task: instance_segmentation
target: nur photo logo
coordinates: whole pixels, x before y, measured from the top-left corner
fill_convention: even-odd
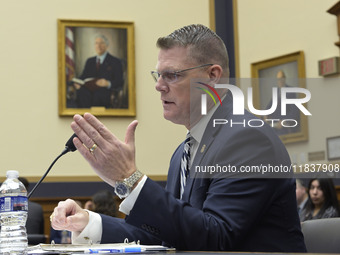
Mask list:
[[[243,122],[235,122],[231,119],[213,119],[213,126],[229,124],[230,125],[240,125],[254,127],[261,127],[266,122],[273,127],[290,128],[299,126],[299,119],[291,117],[289,113],[292,109],[307,116],[311,116],[311,114],[304,105],[311,99],[311,94],[309,90],[299,87],[286,87],[282,88],[274,87],[270,88],[271,92],[271,104],[265,109],[258,109],[254,106],[253,97],[253,88],[248,86],[246,96],[239,87],[231,84],[219,84],[209,85],[207,82],[195,81],[196,89],[201,90],[200,101],[201,116],[207,115],[212,105],[215,105],[219,103],[222,105],[222,100],[226,93],[230,93],[233,99],[232,108],[233,115],[245,115],[245,107],[247,107],[248,111],[259,117]],[[280,118],[271,118],[272,114],[279,112],[280,114]],[[298,96],[291,97],[293,94]],[[245,106],[245,100],[247,103]]]

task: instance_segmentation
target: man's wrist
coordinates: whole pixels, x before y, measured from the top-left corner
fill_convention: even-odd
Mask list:
[[[122,199],[122,198],[126,198],[137,185],[138,183],[144,175],[143,173],[142,173],[138,170],[137,169],[134,173],[127,178],[126,178],[122,181],[116,181],[115,186],[115,192],[118,197]]]
[[[148,176],[144,175],[143,176],[131,193],[121,202],[119,207],[119,211],[127,215],[131,214],[130,213],[130,212],[134,206],[135,203],[138,198],[141,191],[147,179],[147,177]]]
[[[135,183],[132,187],[131,190],[131,192],[135,189],[144,176],[144,173]]]
[[[101,239],[102,231],[102,220],[99,214],[89,211],[85,209],[89,216],[89,220],[87,225],[85,227],[81,232],[72,232],[72,243],[75,244],[88,244],[91,242],[96,243],[100,243]]]

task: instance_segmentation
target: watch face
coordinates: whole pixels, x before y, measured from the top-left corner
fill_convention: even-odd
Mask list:
[[[119,183],[115,188],[115,190],[117,194],[122,196],[127,194],[128,192],[128,187],[122,183]]]

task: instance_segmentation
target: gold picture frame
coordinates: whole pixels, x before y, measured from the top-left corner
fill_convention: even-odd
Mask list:
[[[58,88],[59,102],[59,116],[72,116],[75,114],[82,114],[89,112],[97,116],[136,116],[135,89],[135,64],[134,41],[134,22],[100,21],[74,20],[58,19],[58,66],[59,84]]]
[[[304,55],[303,51],[296,52],[273,58],[257,62],[251,64],[253,96],[253,104],[256,109],[268,109],[272,99],[273,88],[277,87],[278,94],[281,86],[288,87],[293,87],[306,88],[305,67]],[[308,125],[307,116],[300,111],[295,105],[292,105],[291,112],[296,117],[287,117],[287,120],[292,119],[296,120],[296,126],[291,128],[285,128],[281,125],[282,123],[281,118],[277,117],[274,119],[281,119],[274,124],[273,120],[271,124],[277,132],[282,141],[286,144],[295,142],[308,141]],[[287,97],[295,98],[304,97],[300,93],[287,93]],[[302,105],[307,108],[306,102]],[[278,105],[280,102],[280,97],[278,100]],[[287,114],[288,116],[289,109],[287,109]],[[280,109],[279,104],[277,109]],[[292,123],[291,126],[295,126]]]

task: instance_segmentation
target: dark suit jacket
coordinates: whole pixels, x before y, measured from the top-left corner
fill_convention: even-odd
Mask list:
[[[102,242],[119,241],[125,236],[132,240],[139,240],[143,243],[150,243],[154,241],[150,236],[181,250],[203,250],[277,252],[305,252],[305,247],[297,211],[295,189],[295,181],[291,178],[281,179],[237,178],[201,178],[189,178],[183,196],[183,200],[178,200],[179,192],[180,160],[183,149],[182,143],[175,152],[171,160],[168,175],[167,185],[165,190],[152,180],[147,180],[126,222],[113,220],[103,216],[103,231]],[[233,165],[238,167],[264,164],[279,165],[289,165],[290,161],[287,151],[272,129],[267,125],[260,128],[244,127],[240,125],[220,125],[215,128],[209,122],[194,160],[192,170],[197,165]],[[232,119],[237,122],[256,118],[249,113],[242,116],[232,116],[232,97],[228,94],[223,103],[214,114],[212,119]],[[206,149],[200,152],[203,145]]]
[[[29,201],[28,202],[28,217],[26,223],[27,234],[44,234],[44,223],[43,210],[41,205],[37,203]]]
[[[96,65],[96,57],[92,57],[88,59],[87,60],[82,74],[80,77],[81,79],[92,78],[96,78],[100,79],[103,78],[110,81],[111,83],[111,90],[115,90],[117,91],[121,89],[122,89],[124,81],[123,78],[123,68],[122,61],[108,53],[107,54],[103,62],[100,66],[99,70],[97,72]]]

